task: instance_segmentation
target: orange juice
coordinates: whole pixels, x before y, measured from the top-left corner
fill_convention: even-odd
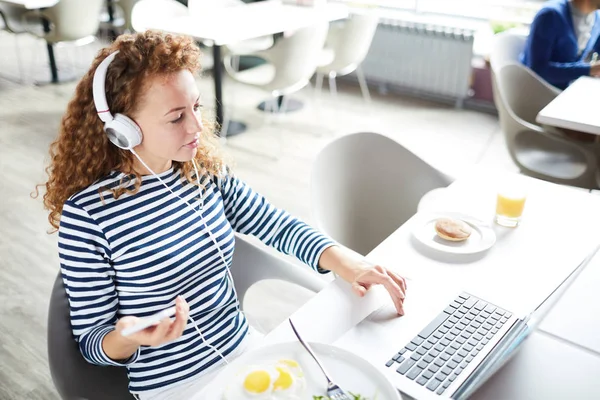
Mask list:
[[[510,218],[520,218],[523,212],[524,207],[526,198],[524,196],[518,197],[510,197],[502,194],[498,194],[497,201],[496,214],[502,216]]]
[[[515,227],[519,225],[525,204],[526,197],[524,193],[513,186],[512,188],[498,192],[495,221],[501,226],[510,227]]]

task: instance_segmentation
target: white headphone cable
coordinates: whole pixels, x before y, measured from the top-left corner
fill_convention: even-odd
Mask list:
[[[240,300],[237,294],[233,280],[233,278],[223,252],[220,247],[218,241],[209,228],[201,212],[204,206],[201,186],[200,185],[200,177],[198,169],[194,159],[192,157],[192,162],[198,182],[198,188],[200,203],[200,210],[196,210],[189,202],[178,195],[151,169],[133,149],[129,149],[132,153],[149,172],[151,172],[170,193],[184,202],[195,212],[199,215],[202,222],[209,236],[214,243],[226,269],[228,278],[230,279],[236,300],[236,308],[238,312],[243,313],[240,308]],[[191,316],[187,316],[192,322],[195,329],[204,343],[221,357],[227,365],[229,362],[221,352],[207,341],[195,321]],[[225,306],[219,307],[224,309]]]

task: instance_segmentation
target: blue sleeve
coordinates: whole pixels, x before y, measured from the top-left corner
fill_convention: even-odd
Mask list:
[[[244,182],[233,176],[227,174],[220,183],[222,197],[227,218],[235,231],[244,234],[252,235],[258,238],[264,243],[275,248],[282,253],[294,256],[320,273],[329,272],[320,268],[318,264],[322,252],[330,246],[335,245],[334,241],[319,232],[304,222],[292,216],[284,210],[275,207],[267,201],[264,197],[257,193]]]
[[[117,319],[118,299],[116,289],[113,281],[114,271],[109,262],[109,246],[102,230],[84,209],[72,202],[68,201],[64,205],[60,223],[58,241],[61,272],[69,303],[72,332],[83,356],[89,363],[101,365],[124,366],[135,362],[139,356],[139,349],[130,359],[117,362],[106,356],[102,346],[103,339],[110,332],[114,330]]]
[[[550,60],[557,38],[561,33],[555,28],[560,25],[559,16],[553,9],[545,9],[538,14],[531,25],[530,36],[527,43],[528,49],[528,66],[535,72],[547,81],[554,84],[567,84],[576,79],[582,76],[588,76],[590,73],[590,64],[582,61],[562,63],[558,62],[554,62]]]

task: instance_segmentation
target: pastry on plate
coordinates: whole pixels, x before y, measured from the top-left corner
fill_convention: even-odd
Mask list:
[[[470,236],[472,232],[472,228],[468,224],[463,221],[458,219],[446,218],[440,218],[436,221],[435,228],[437,235],[446,240],[457,242],[467,240]]]

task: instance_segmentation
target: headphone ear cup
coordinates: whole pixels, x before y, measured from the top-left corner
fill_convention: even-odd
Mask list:
[[[104,128],[109,140],[118,147],[125,150],[130,150],[142,143],[142,132],[138,125],[130,118],[122,114],[115,114],[114,119],[106,124]]]

